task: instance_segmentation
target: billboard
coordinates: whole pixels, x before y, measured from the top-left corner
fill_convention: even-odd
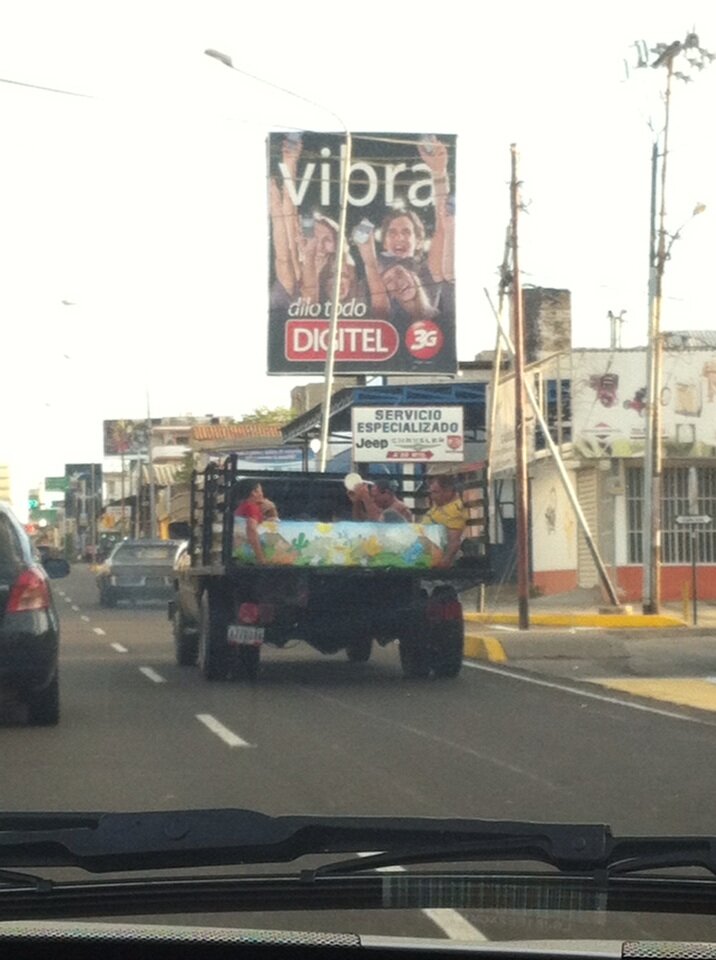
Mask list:
[[[406,462],[459,462],[464,459],[463,406],[416,406],[352,407],[353,462],[391,463]]]
[[[149,427],[161,424],[161,419],[148,420],[145,418],[137,420],[107,420],[103,421],[104,456],[147,456],[149,447]]]
[[[452,135],[392,134],[353,134],[348,177],[348,200],[341,274],[335,374],[397,374],[456,373],[454,244],[456,136]],[[324,370],[335,288],[342,185],[346,163],[345,135],[306,132],[299,134],[270,134],[268,142],[270,228],[270,292],[268,351],[268,373],[296,375],[318,373]]]

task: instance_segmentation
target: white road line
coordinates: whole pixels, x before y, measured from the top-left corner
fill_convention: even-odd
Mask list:
[[[79,612],[80,608],[76,605],[72,605],[72,610],[75,612]]]
[[[97,627],[93,627],[93,632],[99,636],[104,636],[106,635],[105,631],[101,628]]]
[[[428,909],[421,911],[432,921],[451,939],[458,940],[487,942],[488,938],[477,928],[472,925],[465,917],[456,910],[449,908]]]
[[[422,912],[451,939],[458,940],[468,940],[482,942],[487,942],[488,938],[455,909],[449,908],[423,908]],[[405,868],[399,865],[378,868],[378,872],[405,872]],[[366,857],[374,855],[378,851],[370,851],[366,852],[359,852],[358,857]]]
[[[123,653],[127,653],[128,649],[119,643],[112,643],[111,646],[116,652]]]
[[[167,681],[162,676],[150,667],[140,667],[139,669],[142,674],[155,683],[164,683]]]
[[[505,632],[519,632],[519,628],[505,625],[497,624],[493,624],[494,629],[501,630]]]
[[[206,714],[197,714],[196,718],[230,747],[251,747],[252,745],[241,738],[226,727],[212,715]]]
[[[90,618],[86,615],[82,615],[81,618],[82,621],[86,622],[90,622]]]
[[[72,599],[68,596],[66,595],[63,597],[66,603],[70,604],[72,603]]]
[[[649,713],[673,719],[705,725],[712,726],[716,725],[711,721],[622,699],[615,697],[539,678],[535,676],[529,676],[514,672],[508,669],[499,667],[492,667],[485,664],[464,660],[463,665],[470,668],[493,673],[508,678],[543,687],[557,690],[584,698],[591,699],[630,709]]]

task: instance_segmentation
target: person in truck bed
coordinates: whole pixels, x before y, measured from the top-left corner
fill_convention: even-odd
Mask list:
[[[239,481],[237,488],[239,502],[234,512],[234,516],[244,518],[246,523],[246,535],[249,542],[259,563],[266,563],[258,532],[258,525],[266,519],[278,520],[278,515],[275,505],[265,497],[260,483],[257,479],[247,478]]]
[[[451,566],[460,550],[462,539],[467,522],[467,511],[460,496],[456,480],[452,476],[445,474],[432,476],[429,480],[429,493],[432,505],[423,518],[424,522],[440,524],[446,527],[448,540],[447,548],[439,566],[446,567]]]
[[[362,484],[349,493],[354,505],[354,519],[384,522],[413,522],[413,515],[407,505],[396,496],[396,482],[388,477],[380,477],[375,481]]]

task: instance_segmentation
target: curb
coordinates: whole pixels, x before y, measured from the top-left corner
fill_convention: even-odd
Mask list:
[[[555,613],[553,614],[530,614],[529,621],[531,626],[562,627],[592,627],[605,630],[622,629],[687,628],[687,623],[681,618],[660,614],[643,615],[635,614],[607,614],[587,613],[583,614]],[[464,620],[468,623],[487,625],[494,624],[516,625],[520,622],[517,614],[497,613],[473,613],[469,612],[464,614]]]
[[[474,634],[466,634],[464,644],[464,657],[469,659],[482,660],[498,663],[504,663],[509,660],[501,643],[497,638],[489,636]]]

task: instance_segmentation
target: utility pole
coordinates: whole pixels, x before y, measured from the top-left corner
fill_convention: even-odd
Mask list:
[[[515,447],[516,469],[515,475],[516,493],[517,559],[518,587],[518,625],[521,630],[529,630],[529,538],[528,515],[528,485],[526,443],[526,412],[524,384],[524,334],[522,294],[519,267],[518,238],[519,184],[517,177],[517,144],[511,144],[511,238],[512,260],[512,298],[515,380]]]
[[[650,253],[648,296],[649,312],[647,354],[647,417],[644,465],[644,507],[642,525],[642,558],[644,573],[642,606],[644,614],[654,614],[660,611],[661,588],[662,448],[661,388],[663,347],[661,329],[663,294],[663,276],[671,245],[678,236],[679,230],[673,235],[667,249],[666,216],[666,183],[670,113],[673,78],[689,83],[693,78],[685,71],[700,70],[715,57],[700,46],[698,37],[692,30],[683,41],[675,41],[670,44],[659,43],[651,52],[657,56],[650,65],[653,69],[665,67],[667,72],[664,96],[664,120],[660,158],[658,135],[652,146],[651,167]],[[648,67],[645,44],[636,44],[640,52],[639,66]],[[683,69],[675,70],[676,58],[682,58]]]
[[[333,297],[328,336],[327,352],[324,370],[324,394],[322,408],[319,459],[319,472],[324,473],[327,469],[331,403],[334,380],[335,359],[342,273],[344,262],[345,234],[346,228],[350,171],[352,160],[352,136],[344,123],[345,139],[345,147],[341,169],[341,186],[339,224],[335,255],[336,259]]]
[[[147,441],[148,469],[149,497],[149,524],[148,535],[151,540],[157,536],[156,523],[156,510],[155,481],[153,463],[153,449],[152,422],[150,408],[150,399],[149,390],[147,386],[146,393],[147,412],[146,417]]]

